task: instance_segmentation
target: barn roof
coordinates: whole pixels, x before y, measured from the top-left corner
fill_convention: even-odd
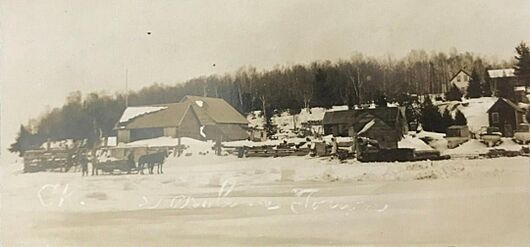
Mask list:
[[[117,128],[133,129],[140,128],[149,128],[172,127],[176,127],[180,126],[182,120],[186,114],[190,111],[191,107],[189,103],[172,103],[170,104],[164,104],[149,106],[142,106],[141,108],[148,109],[158,109],[156,110],[148,111],[130,118],[127,117],[127,114],[136,110],[135,108],[139,108],[141,107],[128,107],[124,112],[121,119],[125,120],[117,123]]]
[[[488,72],[489,79],[490,78],[498,78],[511,77],[515,77],[515,70],[511,68],[507,69],[495,69],[486,71]]]
[[[206,125],[218,123],[248,124],[249,123],[245,117],[244,117],[235,109],[227,102],[224,99],[218,98],[195,96],[186,95],[180,102],[183,103],[187,103],[191,104],[201,122],[201,124]]]
[[[487,112],[489,113],[489,112],[500,104],[505,104],[509,106],[515,110],[521,112],[525,112],[525,110],[524,110],[517,105],[511,101],[507,99],[503,98],[499,98],[488,110]]]
[[[133,107],[127,107],[124,111],[120,119],[119,120],[120,123],[125,123],[131,120],[140,116],[158,111],[163,110],[167,108],[167,106],[135,106]]]

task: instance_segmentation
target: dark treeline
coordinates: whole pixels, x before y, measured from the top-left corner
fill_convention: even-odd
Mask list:
[[[468,52],[459,53],[455,50],[448,53],[430,53],[420,50],[412,50],[405,58],[395,59],[391,57],[379,58],[368,57],[358,54],[347,60],[331,61],[316,61],[309,64],[300,64],[289,66],[278,66],[272,69],[262,71],[252,67],[243,67],[231,74],[206,76],[192,79],[185,82],[173,85],[155,84],[137,91],[129,92],[128,101],[131,106],[177,102],[185,95],[196,95],[223,98],[242,113],[247,113],[253,110],[264,110],[265,117],[271,117],[272,110],[297,112],[302,108],[319,106],[346,105],[350,106],[376,101],[384,95],[389,101],[395,101],[404,95],[415,94],[442,93],[449,89],[448,83],[452,76],[461,69],[471,72],[476,70],[479,81],[484,82],[487,68],[513,67],[513,63],[493,61]],[[114,136],[113,128],[125,108],[125,96],[121,94],[109,95],[98,93],[91,93],[83,97],[80,92],[74,92],[68,97],[64,106],[53,109],[46,113],[31,126],[21,126],[28,131],[20,136],[12,147],[12,152],[27,149],[19,146],[35,146],[47,139],[56,140],[68,138],[93,140],[99,136]]]

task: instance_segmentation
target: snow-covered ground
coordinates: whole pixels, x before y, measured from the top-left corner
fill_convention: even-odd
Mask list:
[[[476,156],[482,154],[487,154],[490,150],[497,149],[503,149],[507,151],[520,151],[524,146],[516,143],[510,138],[501,138],[502,143],[498,145],[493,147],[489,147],[477,139],[471,139],[464,143],[454,148],[450,149],[447,148],[447,140],[444,138],[445,134],[437,133],[433,132],[421,131],[420,133],[414,134],[415,138],[410,136],[401,141],[404,142],[408,142],[407,140],[412,140],[416,143],[422,139],[428,140],[428,146],[439,151],[444,155],[449,155],[453,157],[467,157]],[[421,150],[420,145],[416,145],[416,150]]]
[[[237,158],[233,156],[215,156],[211,154],[171,157],[164,166],[164,175],[112,175],[83,177],[78,173],[45,173],[21,174],[21,163],[2,166],[2,203],[0,219],[0,243],[4,246],[318,246],[327,245],[358,246],[526,246],[529,242],[529,160],[524,157],[469,160],[464,159],[397,163],[340,163],[326,159],[302,157],[268,158]],[[189,143],[191,149],[206,148],[210,143]]]

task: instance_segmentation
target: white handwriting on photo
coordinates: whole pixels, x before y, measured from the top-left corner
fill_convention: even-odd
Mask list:
[[[168,198],[160,198],[155,200],[145,195],[141,197],[141,201],[138,205],[139,208],[146,209],[171,208],[174,209],[198,209],[221,208],[231,208],[243,206],[252,207],[261,207],[270,211],[282,209],[282,205],[288,208],[291,213],[298,214],[306,211],[329,210],[335,210],[349,212],[359,210],[369,210],[381,213],[387,210],[389,205],[385,203],[380,203],[366,202],[362,200],[343,202],[339,202],[332,199],[323,199],[317,196],[319,189],[306,189],[298,188],[292,189],[293,196],[289,198],[291,202],[282,203],[268,199],[255,199],[259,197],[252,197],[247,201],[240,197],[234,198],[229,196],[236,190],[237,182],[230,180],[223,182],[218,192],[216,197],[211,197],[201,198],[188,195],[178,195]],[[71,200],[70,198],[74,192],[70,189],[68,184],[64,185],[58,184],[45,184],[37,191],[37,196],[40,202],[43,207],[63,207],[66,201]],[[86,202],[80,200],[79,205],[86,206]]]

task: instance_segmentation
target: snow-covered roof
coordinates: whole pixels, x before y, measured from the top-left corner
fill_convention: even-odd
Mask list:
[[[362,129],[358,132],[358,135],[360,135],[369,130],[375,123],[375,119],[372,119],[371,121],[364,125]]]
[[[476,132],[483,126],[489,126],[487,110],[499,99],[495,97],[482,97],[480,98],[465,99],[464,102],[453,101],[436,104],[439,109],[439,113],[443,113],[445,109],[449,110],[453,117],[454,117],[457,111],[459,111],[463,113],[467,120],[467,124],[472,132]]]
[[[117,144],[117,137],[115,136],[110,136],[112,137],[108,137],[107,142],[107,146],[116,146]]]
[[[167,106],[140,106],[136,107],[127,107],[121,117],[119,121],[119,123],[125,123],[137,117],[162,110],[167,109]]]
[[[490,78],[496,78],[511,77],[515,77],[515,70],[513,69],[495,69],[493,70],[489,70],[487,71]]]
[[[338,106],[332,106],[332,108],[326,111],[328,112],[337,111],[341,111],[348,110],[348,106],[346,105],[342,105]]]

